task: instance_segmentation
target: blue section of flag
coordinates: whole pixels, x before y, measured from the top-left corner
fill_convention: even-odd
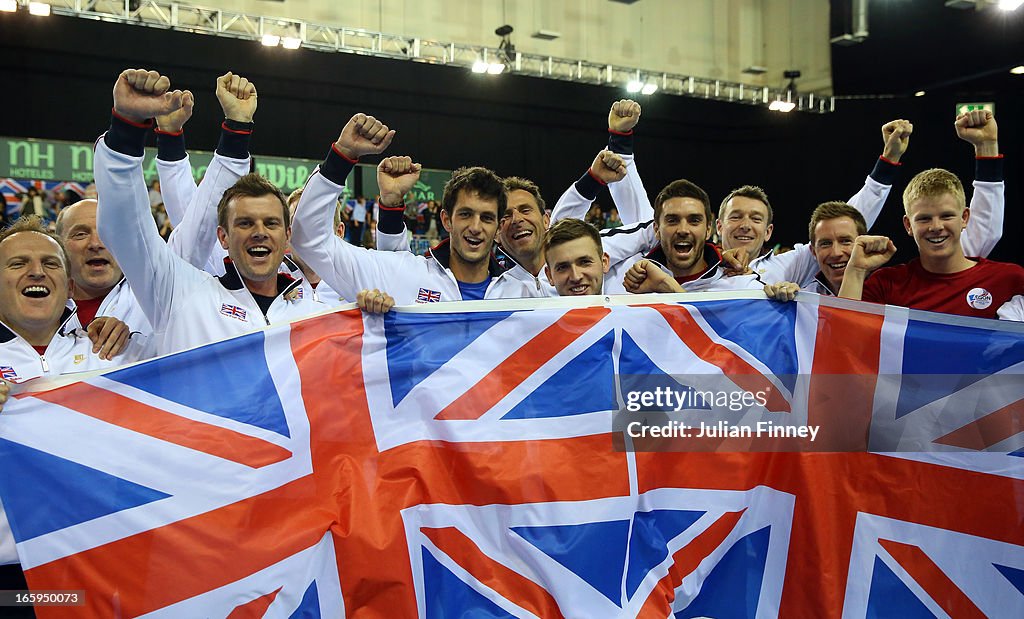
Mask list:
[[[392,392],[393,405],[397,405],[416,385],[450,360],[487,330],[514,313],[510,312],[481,312],[450,314],[427,314],[388,312],[384,318],[384,329],[387,342],[387,360]]]
[[[699,511],[666,510],[654,510],[647,512],[639,512],[634,516],[629,548],[629,558],[626,576],[626,596],[631,599],[644,578],[651,569],[666,559],[669,553],[667,546],[670,541],[687,529],[706,512]]]
[[[763,580],[770,536],[770,525],[741,538],[727,551],[705,579],[698,594],[688,606],[674,615],[678,619],[687,619],[703,617],[714,617],[718,619],[752,619],[757,616],[757,606]]]
[[[1016,588],[1024,595],[1024,570],[1001,565],[997,564],[993,564],[996,569]]]
[[[615,374],[612,359],[612,348],[614,344],[614,333],[610,332],[560,369],[505,415],[503,419],[543,418],[568,416],[617,409],[614,387]]]
[[[165,498],[169,495],[5,439],[0,439],[0,490],[6,510],[12,513],[32,516],[10,520],[15,539],[19,542],[127,509]],[[61,501],[54,501],[52,497],[61,497]]]
[[[438,561],[427,549],[423,547],[422,554],[426,619],[447,619],[453,617],[479,619],[503,619],[514,617],[469,586]]]
[[[1024,361],[1024,340],[1018,334],[965,326],[909,320],[905,331],[901,386],[896,413],[897,419],[929,403],[954,393],[992,374]]]
[[[290,615],[289,619],[321,619],[319,596],[315,580],[309,586],[305,592],[296,610]]]
[[[701,315],[720,336],[739,345],[767,366],[792,393],[798,373],[798,362],[795,332],[797,303],[765,303],[759,300],[724,300],[703,302],[697,306]]]
[[[621,608],[621,587],[623,567],[625,563],[627,537],[629,530],[629,520],[620,520],[574,525],[518,527],[510,529],[581,578]]]
[[[256,426],[290,438],[290,433],[276,386],[268,368],[264,352],[264,337],[262,333],[253,333],[217,344],[217,354],[211,354],[206,346],[172,355],[149,364],[131,367],[108,374],[108,378],[169,400],[204,412]]]
[[[873,569],[866,614],[866,619],[934,619],[935,616],[880,558],[876,556]]]

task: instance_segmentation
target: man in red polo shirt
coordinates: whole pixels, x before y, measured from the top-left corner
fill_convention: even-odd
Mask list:
[[[998,309],[1024,288],[1024,266],[992,261],[983,258],[965,256],[959,239],[970,217],[970,210],[965,208],[965,197],[962,185],[955,175],[943,169],[930,169],[916,175],[907,186],[903,197],[905,209],[904,226],[917,245],[920,256],[903,265],[881,268],[897,250],[887,237],[858,235],[845,275],[839,296],[918,309],[983,318],[996,318]]]

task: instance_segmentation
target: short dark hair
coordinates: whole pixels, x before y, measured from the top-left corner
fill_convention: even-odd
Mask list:
[[[815,244],[815,231],[817,224],[823,221],[843,217],[849,217],[854,221],[858,235],[863,235],[867,233],[867,224],[862,214],[855,208],[849,204],[841,201],[832,201],[823,203],[816,207],[812,213],[808,228],[809,234],[809,239],[812,246]]]
[[[66,271],[69,271],[70,260],[61,237],[47,229],[40,217],[33,215],[28,215],[20,217],[8,227],[4,229],[0,234],[0,244],[15,234],[23,232],[34,232],[42,234],[54,240],[60,248],[62,257]]]
[[[657,195],[654,206],[654,216],[655,222],[660,222],[663,204],[668,200],[674,198],[690,198],[698,200],[703,204],[707,221],[709,226],[714,222],[714,217],[711,210],[708,194],[700,187],[691,181],[684,179],[680,179],[670,183]]]
[[[724,211],[728,202],[735,197],[744,197],[756,200],[761,202],[767,207],[767,224],[773,223],[773,211],[766,193],[761,187],[750,185],[744,185],[729,192],[722,201],[719,208],[718,216],[721,220],[725,215]]]
[[[534,182],[527,179],[515,176],[511,176],[504,179],[504,183],[507,193],[518,190],[522,190],[532,195],[536,201],[541,214],[546,213],[546,205],[538,187]]]
[[[579,219],[567,218],[558,221],[546,231],[543,243],[545,253],[552,247],[580,238],[588,237],[592,239],[598,248],[599,254],[604,252],[599,230],[595,226]]]
[[[277,198],[281,204],[284,224],[286,229],[290,226],[290,215],[287,200],[280,188],[258,174],[250,173],[238,179],[238,181],[224,192],[217,207],[218,225],[226,230],[228,229],[228,220],[227,208],[229,203],[234,199],[240,197],[251,197],[256,198],[271,195]]]
[[[507,191],[501,178],[491,170],[477,166],[472,167],[462,167],[454,171],[443,189],[442,202],[442,209],[451,217],[453,213],[457,196],[460,191],[464,190],[474,193],[486,200],[496,200],[498,204],[498,210],[497,215],[499,219],[503,216],[507,206]]]

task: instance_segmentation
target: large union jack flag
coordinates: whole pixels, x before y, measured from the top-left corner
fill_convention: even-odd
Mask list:
[[[85,590],[85,607],[38,607],[39,617],[1024,617],[1024,426],[1024,331],[975,319],[960,321],[812,297],[781,305],[740,293],[683,302],[582,307],[570,302],[438,305],[376,317],[340,312],[263,331],[45,391],[22,394],[0,414],[0,491],[31,588]],[[633,443],[612,430],[624,403],[625,377],[656,377],[692,388],[695,375],[726,379],[744,390],[769,393],[763,405],[743,412],[743,421],[821,426],[817,447],[805,441],[769,451],[737,438],[695,452]],[[683,420],[724,421],[732,412],[710,403],[679,412]]]

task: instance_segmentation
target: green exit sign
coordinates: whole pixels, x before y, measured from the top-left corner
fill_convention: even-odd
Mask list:
[[[995,106],[994,102],[972,102],[970,103],[960,103],[956,104],[956,116],[970,111],[981,110],[990,111],[994,116],[995,112]]]

